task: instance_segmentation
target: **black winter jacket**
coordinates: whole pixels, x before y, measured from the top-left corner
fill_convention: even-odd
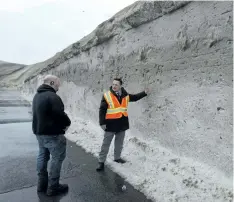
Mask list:
[[[68,126],[70,126],[71,122],[69,118],[65,112],[64,111],[64,105],[61,99],[56,93],[56,92],[53,88],[48,85],[42,84],[38,89],[36,94],[33,99],[32,107],[33,117],[32,125],[33,133],[37,135],[60,135],[65,133],[64,129]]]
[[[99,110],[99,124],[102,125],[106,125],[106,131],[113,132],[117,132],[124,131],[129,129],[129,122],[128,117],[122,116],[121,118],[117,119],[105,119],[106,113],[108,106],[108,105],[103,95],[101,102]],[[121,89],[122,93],[120,99],[118,99],[121,104],[122,100],[122,99],[128,95],[129,95],[129,100],[130,102],[134,102],[139,100],[148,95],[144,92],[144,91],[140,93],[136,94],[128,94],[126,90],[123,88]],[[116,94],[112,89],[112,87],[110,87],[110,91],[118,98]]]

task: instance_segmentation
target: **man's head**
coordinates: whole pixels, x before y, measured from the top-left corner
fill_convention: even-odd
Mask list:
[[[113,81],[112,87],[113,91],[117,92],[121,90],[122,84],[123,83],[121,79],[119,78],[115,78]]]
[[[59,78],[53,75],[46,75],[44,79],[44,84],[51,86],[56,92],[58,91],[60,86],[60,82]]]

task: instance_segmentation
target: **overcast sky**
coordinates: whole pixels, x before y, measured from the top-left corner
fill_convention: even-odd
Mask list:
[[[97,25],[111,17],[118,11],[136,1],[134,0],[64,0],[0,0],[0,60],[24,64],[31,64],[43,61],[51,57],[71,44],[77,41],[95,29]]]

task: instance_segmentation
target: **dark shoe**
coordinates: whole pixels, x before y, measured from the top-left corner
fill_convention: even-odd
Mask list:
[[[115,162],[123,164],[127,162],[125,160],[120,158],[120,159],[113,160],[115,161]]]
[[[48,183],[48,178],[39,178],[38,181],[37,188],[37,192],[46,192],[47,191]]]
[[[45,185],[41,185],[37,186],[37,192],[46,192],[47,190],[48,185],[47,184]]]
[[[59,184],[59,185],[51,187],[50,186],[47,190],[47,196],[53,196],[63,194],[67,192],[68,190],[68,185],[66,184]]]
[[[99,163],[99,165],[96,169],[97,172],[103,171],[104,169],[104,163]]]

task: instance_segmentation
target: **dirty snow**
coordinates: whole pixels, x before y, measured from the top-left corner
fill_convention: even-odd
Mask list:
[[[155,145],[155,141],[146,142],[131,135],[131,131],[128,131],[126,136],[123,156],[128,162],[122,166],[114,162],[113,161],[113,143],[111,146],[107,161],[108,166],[113,170],[121,175],[137,189],[141,191],[150,198],[156,201],[197,201],[218,201],[232,201],[232,181],[228,179],[221,173],[219,171],[198,162],[195,162],[191,159],[178,157],[169,151],[163,148],[159,145]],[[103,132],[98,125],[78,117],[72,117],[73,123],[69,129],[66,137],[70,140],[81,146],[88,152],[97,157],[102,142]]]
[[[192,159],[184,157],[177,156],[170,151],[162,147],[154,140],[144,140],[131,134],[132,130],[128,130],[126,134],[123,156],[127,161],[127,163],[123,165],[113,162],[113,144],[111,144],[110,150],[107,159],[107,164],[111,169],[119,174],[123,177],[137,189],[145,194],[146,196],[154,201],[165,201],[196,202],[200,201],[213,202],[231,202],[233,199],[232,186],[232,179],[226,177],[222,172],[200,162],[196,162]],[[97,157],[101,146],[103,135],[103,131],[97,124],[79,117],[73,116],[71,113],[67,112],[72,120],[72,125],[68,130],[66,136],[69,140],[84,148],[87,152],[92,154]],[[28,95],[24,94],[23,97],[32,102],[32,94]]]

